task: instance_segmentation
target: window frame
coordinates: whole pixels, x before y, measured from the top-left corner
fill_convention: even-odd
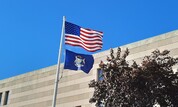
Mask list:
[[[80,105],[78,106],[74,106],[77,107],[83,107]]]
[[[102,76],[103,72],[101,68],[98,68],[97,71],[97,81],[102,81],[103,79],[103,74]]]
[[[2,103],[3,92],[0,92],[0,105],[1,107]]]
[[[9,101],[9,95],[10,91],[5,91],[5,93],[3,105],[7,105]]]

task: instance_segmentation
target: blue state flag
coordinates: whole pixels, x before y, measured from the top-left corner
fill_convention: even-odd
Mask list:
[[[89,73],[92,68],[94,63],[94,59],[92,55],[88,55],[76,53],[68,50],[66,50],[66,56],[65,60],[64,69],[77,70],[81,70],[85,72],[85,73]]]

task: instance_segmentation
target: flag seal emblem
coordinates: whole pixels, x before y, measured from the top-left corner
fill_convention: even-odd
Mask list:
[[[74,62],[76,67],[78,67],[78,69],[79,69],[85,65],[85,58],[82,58],[82,56],[78,55],[76,56],[75,57],[75,61]]]

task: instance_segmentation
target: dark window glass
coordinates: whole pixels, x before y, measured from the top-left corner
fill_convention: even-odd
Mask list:
[[[100,69],[98,69],[97,72],[97,79],[98,81],[102,81],[103,79],[103,71]],[[103,102],[100,102],[99,107],[103,107],[105,106],[101,103]]]
[[[103,80],[103,74],[102,76],[103,72],[101,69],[98,69],[97,78],[98,82],[99,81]]]
[[[2,93],[0,93],[0,105],[1,107],[2,97]]]
[[[9,91],[7,91],[5,92],[4,105],[7,105],[8,103],[9,95]]]

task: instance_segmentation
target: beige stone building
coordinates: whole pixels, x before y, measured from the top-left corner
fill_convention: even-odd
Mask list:
[[[10,78],[6,79],[0,81],[0,107],[51,107],[52,103],[53,92],[55,75],[56,69],[56,65],[44,68],[24,74]],[[97,79],[97,71],[98,65],[101,60],[105,61],[107,55],[109,55],[109,50],[98,53],[94,55],[95,62],[93,67],[89,74],[86,74],[81,71],[75,71],[63,70],[63,75],[59,82],[59,85],[57,99],[57,107],[94,107],[94,104],[89,104],[89,99],[92,95],[93,91],[93,89],[89,89],[88,84],[92,79]],[[142,59],[145,55],[149,55],[153,50],[158,49],[162,50],[167,49],[171,51],[171,56],[178,57],[178,30],[170,32],[160,35],[123,46],[120,46],[122,50],[129,48],[130,52],[130,54],[127,59],[130,61],[134,60],[140,63]],[[172,68],[176,71],[177,71],[177,67]],[[116,50],[117,48],[113,49]]]

